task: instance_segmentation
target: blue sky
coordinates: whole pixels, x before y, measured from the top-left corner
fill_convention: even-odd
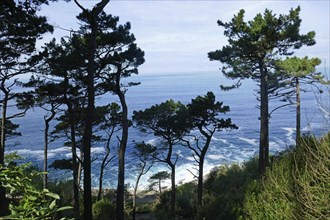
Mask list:
[[[306,33],[311,30],[315,30],[317,45],[310,47],[305,47],[296,52],[297,56],[319,57],[329,67],[330,57],[330,44],[329,40],[330,32],[329,16],[330,4],[328,0],[317,1],[313,0],[297,1],[225,1],[166,1],[160,0],[156,1],[128,0],[111,0],[104,11],[120,17],[120,23],[130,22],[132,26],[131,32],[135,35],[139,47],[145,51],[146,63],[139,67],[139,72],[143,74],[189,72],[198,72],[217,71],[221,63],[208,61],[207,53],[220,48],[228,43],[223,35],[223,29],[217,25],[217,20],[228,21],[241,9],[245,9],[247,21],[251,19],[258,13],[263,13],[266,7],[277,14],[288,14],[289,10],[300,5],[301,9],[300,16],[302,20],[301,33]],[[69,33],[57,27],[76,30],[79,25],[75,17],[81,10],[72,2],[59,1],[43,8],[40,13],[47,16],[50,23],[56,27],[53,35],[46,35],[43,41],[48,41],[53,37],[67,36]],[[97,1],[80,0],[81,4],[88,8],[92,7]],[[322,70],[325,64],[321,64]]]

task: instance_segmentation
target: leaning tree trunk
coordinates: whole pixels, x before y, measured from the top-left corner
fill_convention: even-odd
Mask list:
[[[260,66],[261,79],[260,84],[260,132],[259,153],[259,174],[262,175],[265,173],[266,167],[268,165],[269,153],[269,112],[268,105],[268,85],[267,72],[264,68],[262,64]]]
[[[296,77],[296,143],[297,147],[299,145],[301,133],[300,134],[301,128],[301,120],[300,97],[300,86],[298,77]]]
[[[53,111],[51,111],[51,114],[49,118],[45,118],[45,124],[44,139],[45,143],[44,144],[44,171],[43,188],[46,189],[47,189],[48,181],[48,173],[47,175],[48,169],[48,139],[49,125],[50,121],[54,118],[56,113]]]
[[[106,166],[108,163],[107,161],[110,154],[110,150],[109,146],[110,144],[110,140],[109,138],[107,142],[106,153],[101,163],[100,169],[99,184],[99,189],[98,193],[97,200],[100,200],[102,195],[103,187],[103,180],[104,170]]]
[[[204,146],[201,151],[199,159],[200,159],[198,166],[199,165],[198,185],[197,192],[197,203],[198,207],[200,207],[202,206],[203,188],[203,170],[205,158],[207,151],[211,142],[211,139],[214,133],[213,131],[210,136],[204,131],[201,129],[200,129],[201,133],[206,137],[206,141]]]
[[[118,167],[118,175],[117,196],[117,205],[116,209],[117,219],[119,220],[123,220],[125,219],[124,210],[124,203],[125,185],[124,180],[125,182],[125,153],[127,145],[128,137],[128,129],[129,125],[128,118],[128,109],[124,93],[120,88],[121,69],[122,68],[118,67],[116,78],[116,93],[119,98],[121,104],[123,117],[122,118],[122,133],[120,141],[120,146],[118,154],[118,160],[119,158]]]
[[[132,219],[135,220],[136,218],[136,203],[137,191],[139,183],[139,182],[141,178],[144,173],[144,170],[146,166],[146,162],[143,162],[143,165],[142,165],[140,173],[138,175],[135,185],[133,195],[133,200],[132,215]]]

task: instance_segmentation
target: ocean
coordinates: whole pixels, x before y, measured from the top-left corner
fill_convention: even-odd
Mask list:
[[[142,74],[130,77],[127,81],[141,82],[140,85],[128,88],[126,95],[130,118],[134,110],[142,110],[170,99],[186,104],[199,95],[203,96],[209,91],[214,92],[218,101],[230,106],[231,111],[221,117],[230,118],[240,129],[234,130],[217,132],[214,136],[210,147],[207,153],[204,168],[204,173],[208,172],[213,168],[220,165],[236,163],[240,164],[249,159],[258,155],[259,125],[259,110],[257,106],[256,94],[257,84],[250,80],[245,80],[239,89],[228,91],[220,91],[220,84],[229,84],[233,82],[224,78],[220,72],[205,72],[166,74]],[[15,119],[14,122],[20,124],[19,130],[23,136],[7,140],[6,153],[16,152],[24,158],[24,162],[29,161],[42,169],[43,163],[43,134],[44,124],[43,119],[45,112],[40,109],[36,108],[27,112],[26,117]],[[302,133],[311,133],[320,136],[330,130],[329,120],[329,111],[326,115],[325,110],[329,110],[329,94],[320,95],[313,92],[302,93],[301,113],[302,127]],[[270,120],[270,152],[274,154],[290,148],[295,142],[295,106],[289,106],[278,110],[273,113]],[[156,144],[160,141],[151,134],[143,134],[133,125],[129,130],[129,141],[126,153],[126,183],[132,186],[135,182],[137,161],[132,155],[132,150],[135,142],[144,141],[151,144]],[[193,175],[187,169],[194,171],[194,160],[190,151],[182,146],[175,146],[175,153],[179,153],[179,160],[177,166],[176,179],[177,183],[185,182],[193,180]],[[50,143],[48,155],[49,163],[57,159],[71,158],[70,148],[63,146],[63,140],[58,140]],[[104,151],[102,144],[95,144],[92,149],[92,156],[93,160],[92,167],[92,187],[98,187],[99,168]],[[115,157],[105,170],[104,187],[117,187],[117,161]],[[156,172],[169,170],[165,164],[156,163],[148,174],[142,177],[140,189],[148,185],[148,177]],[[71,179],[70,171],[66,172],[50,169],[49,177],[54,180]],[[96,100],[97,105],[107,104],[114,101],[118,101],[115,96],[109,94]],[[275,100],[270,103],[270,110],[284,103]],[[113,142],[111,154],[115,156],[116,141]],[[312,90],[308,86],[306,89]],[[13,106],[11,111],[15,111]],[[56,124],[55,120],[52,125]]]

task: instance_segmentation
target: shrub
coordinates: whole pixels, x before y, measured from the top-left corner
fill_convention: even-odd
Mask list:
[[[70,207],[65,207],[59,208],[56,202],[60,200],[60,197],[58,195],[47,190],[48,189],[39,190],[34,187],[32,183],[32,178],[42,174],[35,172],[26,172],[26,170],[30,170],[30,164],[17,165],[13,162],[9,162],[8,166],[4,166],[0,165],[0,182],[1,186],[6,188],[7,192],[12,199],[11,203],[9,207],[11,214],[4,218],[11,219],[57,219],[57,215],[59,212],[72,208]]]
[[[102,199],[93,203],[92,209],[93,219],[98,220],[116,219],[116,212],[115,207],[111,201],[106,199]]]
[[[318,139],[312,136],[304,137],[301,141],[299,146],[292,152],[288,152],[280,157],[267,171],[264,178],[261,180],[252,182],[249,186],[244,202],[244,214],[241,219],[251,219],[255,220],[262,219],[297,219],[301,220],[326,219],[330,219],[330,134],[327,134],[324,138]]]

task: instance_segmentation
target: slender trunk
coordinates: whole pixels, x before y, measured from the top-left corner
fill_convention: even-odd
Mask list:
[[[262,175],[264,174],[266,167],[268,163],[269,151],[269,125],[268,94],[268,84],[267,73],[263,66],[261,64],[260,69],[261,76],[260,89],[260,133],[259,154],[259,174]]]
[[[136,196],[139,183],[141,176],[143,175],[146,164],[146,162],[143,162],[143,165],[142,165],[140,173],[138,175],[134,189],[133,193],[133,197],[132,218],[134,220],[136,219]]]
[[[87,98],[88,96],[87,104],[87,108],[85,122],[85,126],[83,136],[83,148],[84,160],[83,164],[84,178],[84,192],[83,196],[84,200],[84,219],[92,220],[92,209],[91,186],[91,153],[92,131],[92,127],[94,115],[95,103],[94,75],[95,73],[95,62],[96,40],[97,32],[98,28],[97,19],[98,14],[93,10],[89,16],[89,21],[91,29],[91,32],[89,40],[89,51],[87,71]]]
[[[45,120],[45,124],[44,139],[45,143],[44,144],[44,171],[43,188],[46,189],[47,189],[48,177],[47,173],[48,169],[48,136],[49,126],[49,122],[46,118]]]
[[[68,105],[69,118],[70,122],[70,126],[71,146],[72,159],[73,179],[73,190],[74,210],[75,216],[78,220],[80,217],[80,207],[79,188],[79,182],[78,169],[77,152],[76,135],[75,126],[75,122],[73,114],[72,104],[70,102]]]
[[[9,95],[8,91],[4,89],[0,89],[3,91],[4,95],[4,97],[2,101],[2,111],[1,126],[1,130],[0,149],[0,165],[4,165],[5,144],[6,124],[8,97]],[[8,205],[6,197],[6,191],[4,187],[0,186],[0,216],[3,216],[8,214]]]
[[[4,165],[4,161],[5,147],[6,131],[7,109],[9,93],[4,89],[2,89],[3,93],[4,93],[4,97],[2,101],[2,110],[1,127],[1,132],[0,149],[0,164],[3,165]]]
[[[300,134],[301,128],[301,118],[300,101],[300,86],[298,77],[296,77],[296,143],[297,147],[299,145],[301,133]]]
[[[44,176],[43,185],[44,189],[47,189],[48,181],[48,173],[47,175],[48,169],[48,140],[49,124],[51,120],[55,117],[56,113],[54,109],[51,110],[51,116],[50,114],[49,118],[45,118],[45,124],[44,139],[45,143],[44,148]],[[52,106],[53,108],[53,105]]]
[[[109,156],[110,152],[110,151],[108,148],[106,154],[104,157],[102,161],[100,169],[99,184],[99,189],[97,199],[100,200],[101,198],[103,187],[103,180],[104,170],[106,166],[106,162]]]
[[[215,128],[211,134],[212,135],[210,135],[201,128],[203,127],[199,127],[199,129],[202,134],[206,139],[206,141],[200,153],[199,160],[199,164],[198,162],[199,168],[198,182],[197,195],[197,203],[198,207],[200,207],[202,206],[203,188],[203,171],[205,155],[206,155],[208,149],[211,142],[211,139],[215,131]]]
[[[77,170],[78,168],[77,175],[77,185],[80,186],[81,180],[82,166],[83,166],[82,161],[84,161],[84,155],[82,150],[80,150],[80,154],[79,159],[77,163],[78,163],[77,167],[78,166]]]
[[[198,183],[198,188],[197,193],[198,191],[197,199],[197,203],[198,207],[201,207],[202,205],[203,186],[203,172],[204,158],[205,154],[204,156],[201,155],[199,164],[199,168]]]
[[[175,200],[176,202],[176,194],[175,177],[175,165],[173,164],[169,166],[171,166],[171,209],[172,219],[175,219],[176,217]]]
[[[124,92],[120,90],[120,84],[121,70],[119,66],[118,69],[116,79],[116,93],[118,96],[121,104],[123,116],[122,121],[122,134],[120,142],[120,147],[118,155],[119,162],[118,165],[118,175],[117,196],[117,207],[116,211],[117,217],[118,220],[123,220],[125,219],[124,210],[124,203],[125,183],[124,185],[125,179],[125,153],[127,145],[128,137],[128,129],[129,125],[128,118],[128,108],[126,103],[125,96]]]
[[[80,219],[80,205],[79,190],[80,182],[79,184],[78,174],[77,155],[76,151],[77,147],[76,141],[75,120],[73,108],[72,100],[68,98],[67,93],[69,84],[69,80],[67,75],[65,75],[64,80],[65,84],[64,85],[64,92],[65,90],[64,97],[65,103],[67,106],[69,116],[70,132],[71,149],[72,163],[72,167],[73,183],[72,188],[73,186],[73,208],[74,214],[76,219]]]

